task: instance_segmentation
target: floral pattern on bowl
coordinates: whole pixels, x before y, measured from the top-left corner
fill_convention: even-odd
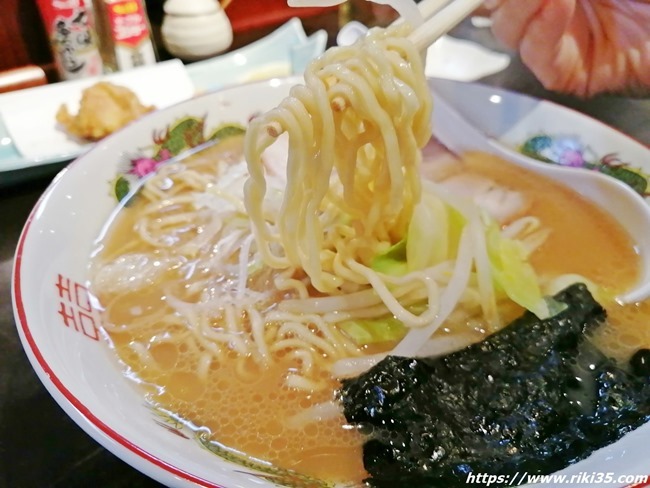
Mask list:
[[[174,121],[162,131],[155,132],[152,137],[152,143],[138,154],[129,157],[125,168],[117,176],[112,185],[112,192],[117,200],[121,201],[129,196],[136,183],[155,171],[160,165],[173,159],[185,156],[190,152],[233,135],[244,134],[245,128],[239,124],[231,123],[224,123],[211,130],[206,130],[205,118],[188,116]]]
[[[519,149],[521,153],[540,161],[563,166],[583,168],[600,172],[613,177],[628,185],[643,197],[650,196],[648,189],[650,176],[639,169],[637,165],[621,161],[615,152],[599,157],[587,144],[583,143],[578,136],[538,134],[531,137],[522,144]]]

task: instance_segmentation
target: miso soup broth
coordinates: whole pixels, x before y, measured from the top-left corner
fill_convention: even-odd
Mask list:
[[[123,207],[107,225],[107,231],[93,259],[91,285],[104,309],[104,325],[112,346],[132,378],[137,378],[148,401],[187,420],[191,425],[209,428],[212,439],[237,452],[321,479],[360,484],[365,476],[362,457],[363,435],[347,424],[340,412],[297,426],[296,415],[314,406],[332,401],[339,384],[329,372],[335,359],[391,349],[394,342],[357,347],[342,330],[321,324],[314,316],[310,337],[304,338],[291,317],[280,314],[278,304],[294,296],[284,288],[277,287],[279,271],[266,269],[259,260],[242,261],[239,254],[252,252],[254,243],[239,195],[246,176],[241,137],[233,137],[186,160],[162,167],[128,206]],[[560,185],[484,154],[467,154],[461,169],[522,193],[530,203],[528,213],[537,217],[549,235],[530,258],[539,275],[579,274],[602,286],[611,297],[637,279],[638,258],[629,237],[609,215]],[[650,315],[650,305],[621,307],[612,302],[602,304],[608,309],[609,322],[594,339],[606,353],[624,361],[639,347],[650,347],[650,327],[644,327]],[[296,339],[308,341],[314,356],[292,346]],[[469,327],[464,323],[449,323],[440,334]],[[225,228],[223,208],[229,208],[228,235],[219,235]],[[473,326],[467,331],[478,340],[485,329]],[[238,281],[242,269],[249,271],[246,284]],[[287,280],[305,280],[300,273],[280,278]],[[510,304],[509,319],[522,310]],[[257,324],[272,311],[272,323]],[[304,292],[319,296],[313,288],[306,286]]]

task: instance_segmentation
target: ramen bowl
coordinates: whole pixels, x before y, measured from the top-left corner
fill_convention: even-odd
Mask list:
[[[238,86],[205,95],[148,115],[137,122],[97,143],[95,147],[65,168],[53,181],[35,207],[26,223],[17,248],[13,278],[13,300],[18,331],[29,360],[48,391],[72,419],[99,443],[136,469],[168,486],[248,487],[296,486],[299,481],[290,473],[256,461],[243,462],[208,442],[201,431],[190,430],[178,419],[147,404],[139,387],[127,379],[113,350],[107,345],[97,304],[88,287],[89,260],[105,223],[118,204],[119,195],[136,186],[146,167],[156,167],[152,152],[161,135],[175,132],[181,120],[208,133],[226,123],[246,124],[252,116],[275,106],[299,79],[275,79]],[[615,443],[597,451],[586,459],[565,469],[562,474],[615,473],[614,487],[629,485],[636,475],[650,474],[646,445],[650,427],[646,424]],[[612,131],[612,141],[621,144]],[[583,135],[588,144],[588,130]]]

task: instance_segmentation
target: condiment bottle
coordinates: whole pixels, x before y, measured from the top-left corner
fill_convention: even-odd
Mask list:
[[[125,70],[140,66],[156,63],[157,57],[145,4],[143,0],[93,0],[97,19],[97,30],[100,40],[100,49],[104,65],[104,70],[108,72]]]
[[[38,7],[50,40],[55,63],[60,77],[65,80],[100,75],[104,69],[98,46],[92,7],[89,0],[38,0]]]

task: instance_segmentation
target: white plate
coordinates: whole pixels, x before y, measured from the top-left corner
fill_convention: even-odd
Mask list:
[[[475,42],[456,38],[446,35],[439,39],[427,49],[425,72],[427,76],[462,81],[473,81],[499,72],[507,68],[511,60],[510,55],[491,50]]]
[[[307,37],[303,29],[301,21],[294,17],[269,35],[238,50],[211,59],[190,64],[187,69],[199,94],[221,88],[228,85],[277,77],[284,77],[303,73],[306,66],[311,60],[323,53],[327,42],[327,35],[324,30],[320,30]]]
[[[101,141],[62,171],[46,191],[30,215],[19,241],[13,272],[13,302],[19,334],[28,357],[44,385],[69,416],[98,442],[136,468],[168,486],[177,487],[213,486],[246,488],[278,486],[265,479],[261,471],[231,463],[200,447],[196,440],[179,436],[173,429],[160,427],[153,412],[144,404],[141,392],[125,379],[113,353],[98,337],[99,318],[92,310],[84,284],[87,279],[87,261],[102,226],[116,205],[116,200],[108,190],[118,175],[126,176],[130,168],[123,162],[153,155],[149,150],[152,134],[161,132],[178,120],[190,116],[204,118],[206,133],[223,122],[246,123],[251,115],[274,106],[287,94],[295,79],[276,79],[239,86],[212,93],[148,115],[129,127]],[[630,475],[650,473],[650,462],[647,455],[648,424],[627,435],[617,443],[599,450],[587,459],[564,470],[567,474],[602,472]],[[611,130],[599,134],[599,144],[610,144],[609,151],[626,151],[627,140]],[[590,144],[592,136],[575,125],[574,130]],[[519,98],[514,95],[511,103],[516,105]],[[554,127],[540,126],[550,132]]]
[[[164,62],[152,67],[112,75],[116,81],[131,87],[146,100],[161,108],[190,97],[234,83],[302,73],[307,63],[324,51],[327,39],[325,31],[318,31],[308,37],[304,32],[301,21],[297,18],[293,18],[264,38],[232,52],[183,67],[180,61]],[[82,88],[90,84],[90,79],[61,83],[0,95],[0,188],[43,174],[49,174],[91,147],[90,143],[83,145],[68,138],[56,128],[55,113],[61,103],[77,103]],[[175,71],[156,76],[157,69],[169,70],[172,66]],[[164,94],[154,98],[150,96],[158,88]],[[153,75],[155,82],[150,82]]]
[[[101,80],[109,81],[130,88],[139,98],[143,104],[164,108],[192,97],[195,91],[192,81],[180,60],[173,60],[103,76],[63,82],[8,93],[0,95],[0,182],[4,171],[11,171],[36,165],[71,159],[88,150],[94,144],[69,137],[61,128],[56,120],[56,112],[62,104],[66,104],[71,113],[77,113],[82,91],[86,88]]]
[[[59,157],[69,157],[80,154],[88,149],[93,144],[70,136],[56,122],[56,113],[62,105],[66,106],[71,114],[78,113],[82,91],[100,81],[106,81],[129,88],[134,92],[143,105],[155,107],[159,109],[167,107],[192,97],[194,93],[193,84],[180,60],[172,60],[161,63],[98,77],[93,77],[37,87],[0,95],[0,115],[15,147],[24,159],[38,161],[45,160],[52,156]]]

